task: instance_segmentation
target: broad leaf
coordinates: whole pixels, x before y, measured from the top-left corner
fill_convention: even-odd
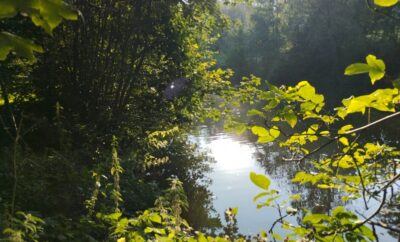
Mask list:
[[[346,137],[342,137],[339,139],[340,143],[341,143],[345,146],[349,146],[349,142],[347,138]]]
[[[382,79],[384,77],[385,73],[385,65],[383,61],[379,59],[372,55],[368,55],[366,58],[367,62],[370,67],[369,75],[372,83],[373,84],[378,80]]]
[[[250,174],[250,178],[253,183],[259,187],[265,190],[268,190],[271,182],[265,175],[257,174],[255,172],[251,172]]]
[[[44,29],[47,33],[51,34],[53,29],[59,25],[63,19],[70,20],[77,20],[77,12],[61,0],[2,0],[0,3],[0,18],[13,17],[19,12],[23,13],[25,15],[29,16],[34,24]]]
[[[31,61],[35,60],[34,52],[37,52],[42,53],[43,51],[42,47],[39,46],[35,44],[31,41],[12,34],[7,32],[0,32],[0,61],[2,61],[6,59],[10,52],[14,52],[18,55],[22,57],[24,57]]]
[[[247,112],[247,116],[254,116],[265,117],[265,114],[262,112],[256,109],[252,109]]]
[[[253,126],[251,129],[251,130],[253,133],[254,134],[258,136],[270,136],[269,132],[268,131],[268,130],[263,127],[259,126]]]
[[[348,66],[345,70],[345,75],[353,75],[367,73],[369,72],[370,68],[367,64],[361,63],[356,63]]]
[[[374,3],[379,6],[384,7],[390,7],[398,3],[398,0],[374,0]]]
[[[386,67],[384,63],[381,59],[377,59],[376,56],[372,55],[368,55],[366,58],[366,64],[364,63],[356,63],[348,66],[345,70],[345,75],[354,75],[359,74],[368,73],[371,80],[372,85],[373,84],[378,80],[382,79],[384,77],[385,73],[385,69]]]
[[[297,122],[297,117],[295,113],[294,114],[293,110],[291,110],[285,113],[284,114],[284,118],[287,123],[293,128],[296,126]]]

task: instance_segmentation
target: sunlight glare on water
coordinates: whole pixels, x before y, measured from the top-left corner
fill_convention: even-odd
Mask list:
[[[212,140],[208,146],[211,152],[211,155],[215,158],[216,162],[215,167],[216,170],[233,171],[241,170],[250,168],[254,165],[253,156],[254,152],[254,148],[246,144],[240,142],[230,137],[225,136],[218,139]]]

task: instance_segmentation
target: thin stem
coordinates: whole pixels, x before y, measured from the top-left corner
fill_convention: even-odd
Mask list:
[[[373,126],[389,119],[394,118],[400,115],[400,112],[396,112],[396,113],[391,114],[373,122],[361,127],[347,131],[345,134],[347,135],[359,132],[360,131],[367,129]]]

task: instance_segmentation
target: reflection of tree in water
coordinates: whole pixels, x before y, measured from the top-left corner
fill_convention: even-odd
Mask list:
[[[226,223],[227,224],[223,226],[223,233],[220,234],[220,236],[224,236],[224,237],[229,239],[229,240],[233,241],[240,238],[244,238],[245,236],[239,233],[239,229],[237,220],[236,215],[237,211],[238,210],[234,211],[235,209],[230,207],[226,209],[224,213],[224,218]]]
[[[288,192],[292,194],[297,194],[301,195],[301,200],[291,201],[291,206],[300,210],[297,220],[299,224],[304,214],[303,208],[309,210],[313,213],[325,214],[329,214],[333,208],[349,204],[340,200],[344,194],[335,189],[321,189],[314,185],[307,183],[302,185],[291,182],[297,172],[302,170],[310,174],[319,172],[310,164],[311,160],[317,161],[330,156],[330,154],[320,154],[322,157],[315,157],[307,161],[303,161],[301,166],[295,161],[288,161],[281,157],[291,157],[275,144],[270,146],[265,146],[258,149],[255,155],[258,161],[268,174],[271,177],[277,182],[282,189],[288,188]],[[387,204],[377,218],[370,221],[369,224],[375,232],[375,227],[380,227],[386,229],[389,234],[396,238],[400,238],[400,196],[399,191],[392,191],[392,196],[389,203]],[[372,130],[363,134],[358,141],[362,144],[369,142],[374,142],[388,145],[394,147],[398,146],[398,130],[391,133],[385,133],[380,130]],[[360,218],[365,218],[364,211],[365,207],[360,204],[350,208],[351,210],[355,209]],[[340,173],[344,175],[352,175],[357,176],[356,170],[341,170]],[[383,169],[387,169],[387,164],[385,158],[373,161],[382,165]],[[327,153],[335,152],[335,147],[327,148]],[[368,206],[374,203],[368,200]]]
[[[274,144],[275,145],[267,146],[257,149],[257,153],[255,155],[257,160],[266,171],[270,177],[274,179],[282,189],[288,189],[289,194],[297,194],[301,195],[302,200],[292,201],[291,205],[296,208],[304,208],[310,210],[314,213],[327,213],[334,207],[341,204],[340,195],[337,191],[330,189],[320,189],[315,186],[308,183],[303,185],[291,182],[297,172],[301,170],[308,172],[312,172],[311,167],[306,165],[299,166],[299,162],[286,160],[282,157],[291,157],[281,148]]]
[[[211,181],[206,175],[210,170],[210,163],[214,161],[212,160],[204,154],[199,152],[197,147],[188,143],[186,138],[176,138],[161,155],[169,157],[169,162],[160,166],[154,168],[149,172],[154,180],[155,177],[160,184],[158,185],[164,189],[168,187],[168,183],[163,183],[168,177],[176,177],[183,182],[185,192],[187,196],[189,204],[189,210],[183,212],[183,216],[195,230],[210,230],[212,231],[222,227],[221,222],[218,216],[215,216],[215,210],[212,205],[212,194],[208,188],[210,185]]]
[[[389,234],[396,238],[400,238],[400,193],[395,193],[392,197],[389,202],[385,206],[382,212],[378,216],[378,218],[379,222],[376,222],[372,221],[371,224],[375,226],[382,227],[390,228],[388,231]]]

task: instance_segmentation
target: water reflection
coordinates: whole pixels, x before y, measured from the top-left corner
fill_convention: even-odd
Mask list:
[[[212,172],[209,173],[212,182],[209,188],[214,195],[213,205],[220,217],[224,217],[224,211],[230,207],[238,207],[239,211],[236,217],[238,230],[236,233],[248,235],[254,235],[262,230],[266,230],[278,217],[277,211],[272,208],[257,209],[255,204],[252,200],[261,190],[252,183],[249,178],[249,173],[253,171],[259,173],[265,174],[265,168],[256,160],[262,148],[257,146],[244,137],[219,132],[215,127],[200,126],[197,134],[193,139],[202,149],[207,151],[216,160],[212,167]],[[279,190],[282,200],[287,199],[290,193],[286,182],[282,179],[273,179],[271,186],[274,189]],[[276,232],[281,233],[285,233],[281,228],[277,228]],[[270,154],[270,157],[278,156],[277,152]],[[229,227],[229,223],[224,223],[224,225]],[[292,222],[295,223],[294,217]]]
[[[253,142],[247,137],[224,133],[218,126],[200,126],[196,135],[192,137],[192,141],[200,146],[202,150],[207,152],[216,161],[211,165],[212,171],[208,175],[212,181],[208,188],[213,195],[213,206],[220,218],[224,218],[224,212],[227,208],[238,207],[239,211],[235,223],[234,234],[255,235],[262,230],[268,231],[270,227],[279,216],[278,211],[273,208],[267,208],[257,209],[252,198],[261,191],[249,180],[249,173],[253,171],[257,173],[265,174],[272,179],[271,188],[279,191],[280,197],[276,203],[280,204],[288,200],[291,195],[300,193],[302,200],[293,202],[289,205],[295,208],[304,208],[316,213],[329,213],[333,207],[343,205],[354,211],[358,209],[362,211],[363,203],[360,199],[344,205],[341,200],[341,194],[332,189],[318,189],[314,186],[293,184],[291,180],[300,169],[311,171],[309,167],[300,167],[296,162],[288,161],[281,157],[286,156],[278,145],[260,145]],[[393,241],[389,235],[378,229],[378,233],[384,241]],[[297,224],[302,216],[301,212],[298,216],[288,218],[290,223]],[[276,225],[274,232],[284,235],[289,232]],[[232,224],[224,222],[225,229]],[[334,147],[327,149],[332,151]]]
[[[224,134],[220,134],[215,136],[208,145],[211,153],[209,154],[217,161],[214,166],[214,170],[216,171],[233,172],[237,171],[246,170],[254,166],[254,162],[252,162],[255,151],[254,147],[247,144],[234,139]]]

